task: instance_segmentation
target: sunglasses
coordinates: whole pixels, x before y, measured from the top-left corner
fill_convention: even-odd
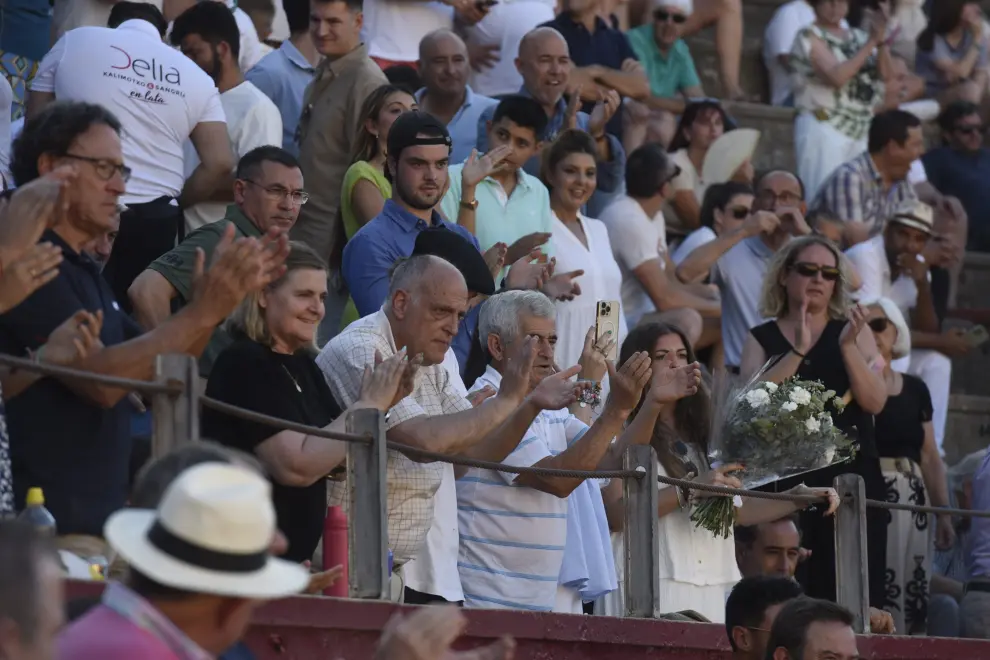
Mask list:
[[[975,135],[980,134],[984,132],[984,127],[981,125],[960,125],[955,127],[955,131],[962,134],[967,135]]]
[[[878,333],[882,333],[886,331],[890,324],[889,319],[885,318],[877,318],[869,321],[868,325],[873,332]]]
[[[687,17],[685,15],[671,12],[661,9],[657,9],[653,14],[655,21],[663,23],[670,21],[679,25],[683,24],[687,21]]]
[[[827,281],[834,282],[840,278],[841,273],[838,267],[824,266],[804,262],[800,262],[792,265],[791,270],[803,277],[812,278],[820,273],[823,279]]]
[[[730,213],[734,219],[739,220],[743,220],[747,218],[751,213],[751,209],[746,207],[736,207],[732,209],[731,208]]]
[[[673,165],[673,168],[668,176],[664,178],[661,184],[661,188],[665,185],[671,182],[680,176],[683,170],[677,165]]]

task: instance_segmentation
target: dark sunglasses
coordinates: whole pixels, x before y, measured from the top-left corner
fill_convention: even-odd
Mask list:
[[[873,332],[878,333],[882,333],[886,331],[890,324],[889,319],[885,318],[877,318],[869,321],[868,325]]]
[[[665,177],[661,184],[661,187],[674,180],[680,176],[683,170],[677,165],[673,165],[673,168],[670,173],[669,176]]]
[[[744,207],[734,207],[730,212],[733,218],[737,220],[743,220],[747,218],[751,213],[751,209]]]
[[[687,17],[683,14],[673,13],[662,9],[658,9],[652,14],[655,20],[662,23],[670,21],[678,25],[683,24],[687,21]]]
[[[841,272],[837,267],[823,266],[804,262],[794,263],[791,270],[804,277],[812,278],[821,273],[823,279],[832,282],[836,281],[840,278]]]
[[[984,126],[980,125],[960,125],[955,127],[955,131],[962,134],[967,135],[973,135],[982,134],[984,131]]]

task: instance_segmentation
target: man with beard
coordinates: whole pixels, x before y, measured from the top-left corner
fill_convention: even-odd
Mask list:
[[[220,93],[220,101],[226,118],[228,135],[237,160],[258,146],[281,144],[282,121],[277,106],[251,82],[246,81],[238,63],[240,35],[234,16],[224,4],[215,2],[201,2],[188,9],[175,20],[170,38],[171,42],[213,79]],[[233,202],[232,171],[229,183],[210,199],[184,210],[186,231],[190,232],[206,224],[223,219],[228,203]],[[185,167],[188,175],[200,164],[194,149],[187,143],[185,149]]]

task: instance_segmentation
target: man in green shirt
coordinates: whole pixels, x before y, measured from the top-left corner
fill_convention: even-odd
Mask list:
[[[681,37],[684,25],[692,12],[692,3],[687,0],[654,0],[648,22],[627,32],[629,43],[646,72],[650,85],[650,97],[628,106],[627,111],[640,120],[639,125],[643,127],[642,141],[658,141],[667,147],[676,127],[676,116],[683,112],[687,99],[704,97],[704,93],[691,55],[687,45]]]
[[[235,237],[260,237],[274,229],[286,232],[295,224],[300,208],[309,198],[303,190],[303,177],[297,159],[279,146],[261,146],[245,154],[238,163],[234,185],[234,203],[228,207],[224,218],[195,230],[177,246],[151,263],[129,288],[128,293],[136,319],[147,331],[156,327],[191,299],[193,274],[198,251],[202,250],[208,262],[230,223],[235,226]],[[216,357],[230,343],[226,333],[219,329],[213,335],[200,360],[200,376],[207,377]]]

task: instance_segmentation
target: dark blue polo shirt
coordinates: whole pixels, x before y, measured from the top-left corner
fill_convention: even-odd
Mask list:
[[[959,199],[969,218],[967,245],[968,251],[990,252],[990,197],[986,193],[987,182],[990,182],[990,149],[982,148],[977,153],[968,153],[943,146],[927,152],[922,159],[930,183],[941,193],[946,196],[953,196]]]
[[[561,33],[568,45],[570,57],[576,67],[585,67],[597,64],[611,69],[620,70],[624,61],[628,59],[638,60],[625,34],[611,26],[601,18],[596,17],[594,31],[590,32],[583,24],[576,22],[568,12],[563,12],[554,19],[540,26],[552,27]],[[622,112],[620,108],[608,123],[606,131],[622,139]],[[589,114],[593,111],[595,103],[585,103],[581,110]]]
[[[43,487],[47,507],[55,517],[59,534],[83,534],[102,536],[103,525],[108,516],[125,505],[128,494],[131,445],[129,429],[130,409],[126,398],[111,409],[104,409],[82,398],[54,378],[43,378],[6,404],[16,507],[22,509],[28,487]],[[48,230],[41,239],[62,247],[64,259],[57,277],[9,312],[0,316],[0,352],[19,356],[38,348],[61,323],[81,309],[93,312],[103,309],[104,319],[100,338],[105,347],[119,344],[140,334],[140,327],[119,308],[96,263],[87,256],[76,253],[54,232]]]

